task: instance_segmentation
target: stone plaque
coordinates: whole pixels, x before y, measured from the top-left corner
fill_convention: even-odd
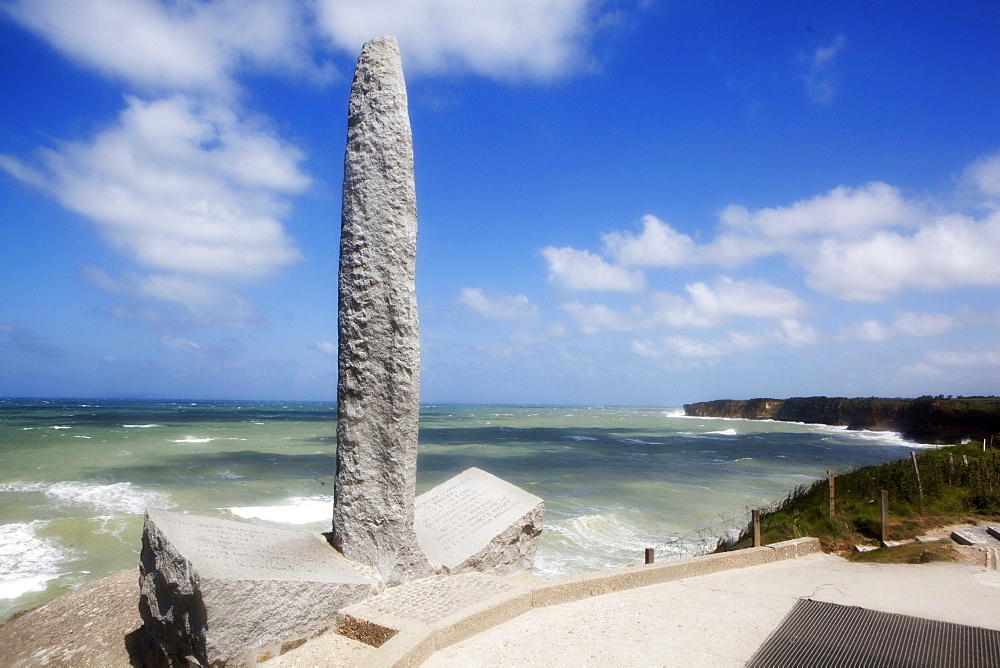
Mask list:
[[[221,662],[266,644],[309,629],[335,615],[337,610],[377,592],[378,582],[365,576],[365,569],[344,558],[320,535],[150,509],[146,515],[140,563],[140,612],[147,632],[172,662],[183,662],[188,655],[207,665]]]
[[[544,504],[542,499],[477,468],[471,468],[417,497],[415,503],[415,527],[419,543],[427,557],[441,566],[444,572],[456,573],[468,570],[494,571],[503,574],[532,567],[538,539],[541,533]]]

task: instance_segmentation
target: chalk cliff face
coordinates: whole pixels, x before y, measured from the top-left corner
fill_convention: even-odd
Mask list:
[[[685,414],[691,416],[760,419],[846,426],[850,428],[900,432],[905,438],[928,443],[954,443],[969,439],[977,440],[990,439],[1000,432],[1000,398],[982,397],[951,399],[923,397],[917,399],[855,398],[796,397],[783,400],[766,398],[743,400],[719,400],[684,405]]]

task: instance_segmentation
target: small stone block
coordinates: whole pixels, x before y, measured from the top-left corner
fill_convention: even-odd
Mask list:
[[[452,574],[471,570],[490,571],[503,575],[532,567],[542,527],[544,504],[542,499],[477,468],[471,468],[417,497],[415,503],[415,529],[420,546],[431,561],[441,565],[443,572]]]
[[[992,526],[988,526],[986,529],[987,533],[995,539],[1000,540],[1000,528]]]
[[[307,631],[335,615],[337,610],[371,595],[377,586],[332,548],[321,535],[270,528],[250,524],[150,509],[146,515],[140,560],[140,611],[146,630],[167,655],[175,659],[191,655],[202,665],[213,665]]]
[[[969,546],[977,544],[978,541],[973,537],[963,532],[955,531],[951,534],[952,540],[957,543],[961,545],[965,545]]]

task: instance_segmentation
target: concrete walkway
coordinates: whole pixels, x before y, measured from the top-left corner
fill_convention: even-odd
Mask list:
[[[349,608],[321,629],[255,653],[244,665],[308,667],[317,666],[598,666],[621,665],[686,666],[743,666],[800,597],[1000,630],[1000,571],[962,564],[891,565],[856,564],[819,552],[816,539],[801,539],[759,548],[612,571],[547,578],[526,576],[499,578],[478,574],[440,576],[398,587]],[[137,575],[134,570],[106,578],[57,599],[0,627],[0,666],[130,666],[137,646]],[[382,630],[393,636],[378,648],[369,642]],[[354,625],[356,640],[334,631]],[[974,548],[962,548],[981,559]]]
[[[819,552],[816,539],[801,539],[760,548],[613,571],[550,578],[527,577],[498,580],[477,574],[436,578],[400,587],[343,611],[363,630],[396,630],[396,635],[378,649],[331,632],[268,661],[266,665],[300,667],[330,665],[398,666],[607,666],[612,665],[743,666],[801,597],[1000,630],[1000,572],[983,567],[955,564],[893,565],[857,564]]]
[[[832,555],[814,554],[791,560],[726,571],[532,610],[512,620],[435,653],[422,665],[430,667],[457,666],[743,666],[800,597],[1000,630],[1000,571],[956,564],[888,565],[856,564]]]

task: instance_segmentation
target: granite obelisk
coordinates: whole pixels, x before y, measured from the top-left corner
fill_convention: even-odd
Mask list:
[[[332,543],[345,557],[372,566],[389,586],[435,573],[418,544],[413,526],[418,432],[420,351],[415,281],[417,219],[411,131],[399,50],[394,36],[382,36],[365,43],[359,57],[350,95],[343,195],[339,279],[339,308],[337,468]]]

